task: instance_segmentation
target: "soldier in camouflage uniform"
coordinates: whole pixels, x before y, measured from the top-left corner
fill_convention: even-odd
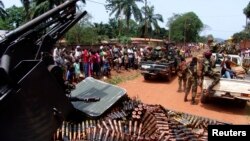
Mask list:
[[[187,101],[187,97],[191,89],[192,86],[192,99],[191,104],[195,104],[195,98],[197,93],[198,79],[198,68],[197,64],[198,60],[196,57],[193,57],[191,63],[190,61],[190,65],[188,67],[188,72],[187,87],[185,93],[184,101],[186,102]]]
[[[214,86],[219,82],[220,78],[220,74],[215,73],[212,69],[212,64],[211,59],[212,53],[210,52],[205,52],[204,56],[203,67],[202,66],[203,70],[203,76],[208,76],[208,77],[213,79],[213,81],[209,87],[207,89],[206,94],[208,94],[206,95],[211,94],[211,92]]]
[[[187,73],[187,64],[185,60],[185,58],[181,57],[181,61],[178,65],[177,69],[178,73],[177,71],[178,79],[179,88],[178,86],[178,92],[181,92],[182,90],[182,81],[183,83],[183,91],[187,90],[186,89]]]

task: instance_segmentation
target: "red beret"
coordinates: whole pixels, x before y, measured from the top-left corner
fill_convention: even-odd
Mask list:
[[[205,54],[204,55],[207,59],[207,57],[211,57],[212,56],[212,52],[208,51],[203,53]]]

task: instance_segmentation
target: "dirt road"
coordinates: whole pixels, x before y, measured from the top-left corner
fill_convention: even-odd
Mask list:
[[[177,92],[178,81],[176,77],[170,82],[162,82],[154,80],[150,81],[145,81],[142,76],[135,79],[127,81],[120,84],[119,85],[127,90],[127,94],[131,97],[138,96],[141,101],[148,104],[159,104],[163,106],[167,109],[176,111],[189,113],[195,115],[206,117],[220,121],[236,124],[250,124],[250,107],[249,102],[245,109],[236,108],[235,104],[229,101],[214,101],[210,104],[203,105],[205,104],[200,103],[199,99],[200,95],[198,94],[196,101],[197,105],[190,105],[191,93],[188,98],[189,100],[188,102],[184,102],[184,92],[180,93]]]

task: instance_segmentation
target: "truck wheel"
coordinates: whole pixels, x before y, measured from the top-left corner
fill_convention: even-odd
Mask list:
[[[245,100],[237,99],[235,100],[238,107],[241,108],[245,108],[247,104],[247,101]]]
[[[205,104],[209,103],[210,99],[208,96],[206,96],[204,91],[202,89],[201,99],[201,103]]]
[[[148,75],[144,75],[144,80],[149,80],[150,76]]]

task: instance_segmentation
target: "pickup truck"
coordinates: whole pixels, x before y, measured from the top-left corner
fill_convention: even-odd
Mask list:
[[[140,65],[141,74],[143,75],[145,80],[149,80],[150,78],[155,77],[166,79],[169,81],[172,79],[172,76],[176,69],[175,64],[174,66],[174,61],[165,62],[149,61],[142,61]]]
[[[205,92],[210,84],[214,81],[207,77],[204,77],[202,88],[201,101],[203,104],[209,103],[212,98],[220,98],[233,100],[237,103],[239,107],[244,108],[246,105],[248,100],[249,102],[250,100],[250,80],[242,79],[243,80],[237,79],[233,79],[221,78],[219,82],[213,89],[213,93],[208,95],[205,94]]]
[[[167,45],[169,46],[161,47],[157,47],[152,50],[152,53],[150,57],[148,58],[143,58],[139,65],[140,67],[141,73],[144,77],[145,80],[149,80],[151,78],[155,77],[163,79],[167,79],[169,82],[172,78],[172,74],[176,74],[177,62],[178,61],[175,56],[176,56],[176,54],[174,49],[172,49],[170,44]]]
[[[247,101],[250,101],[250,80],[247,76],[246,74],[239,73],[242,71],[238,72],[235,72],[236,76],[231,79],[223,78],[221,77],[219,82],[213,89],[213,93],[208,95],[205,94],[206,91],[208,87],[212,82],[213,80],[208,77],[204,77],[202,84],[201,104],[202,103],[209,103],[211,99],[216,98],[228,99],[233,100],[237,103],[239,107],[243,108],[247,105]],[[231,67],[233,71],[234,69],[234,71],[242,65],[242,59],[237,55],[228,55],[233,63],[236,65]],[[218,55],[213,54],[214,57],[218,57],[216,60],[215,67],[214,71],[216,71],[220,73],[221,68],[220,64],[224,57],[220,54],[216,54]],[[242,67],[243,71],[244,73],[244,69]]]

